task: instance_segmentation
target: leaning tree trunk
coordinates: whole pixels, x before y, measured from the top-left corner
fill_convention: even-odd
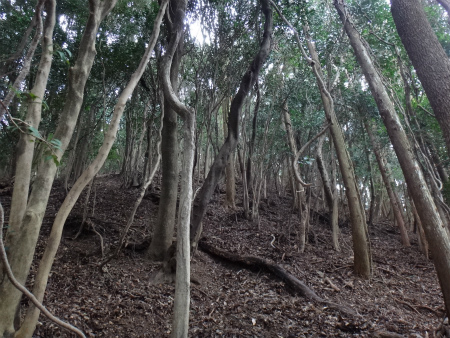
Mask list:
[[[429,100],[438,122],[442,130],[449,156],[450,154],[450,94],[450,61],[447,55],[427,19],[423,6],[419,0],[391,0],[391,11],[398,33],[415,69]]]
[[[382,178],[387,192],[390,200],[395,219],[401,235],[401,239],[403,246],[408,247],[410,246],[410,243],[407,231],[405,225],[404,218],[402,212],[400,208],[400,202],[399,198],[397,194],[394,190],[394,183],[386,168],[386,161],[381,151],[369,124],[367,120],[365,120],[364,123],[365,128],[369,136]]]
[[[290,27],[294,34],[298,46],[303,56],[311,67],[315,75],[320,92],[327,120],[331,123],[330,130],[334,143],[339,165],[344,183],[350,214],[352,233],[354,256],[354,270],[356,274],[366,278],[371,277],[371,270],[372,262],[369,238],[365,214],[357,184],[353,166],[350,156],[347,150],[343,134],[334,110],[334,102],[332,96],[326,88],[320,62],[315,46],[309,36],[309,29],[306,25],[302,28],[306,36],[306,40],[311,57],[308,57],[301,43],[298,33],[277,8],[277,10],[284,22]]]
[[[162,2],[157,18],[155,20],[153,31],[147,48],[136,71],[132,75],[129,82],[120,95],[114,109],[109,128],[105,135],[104,141],[96,157],[93,161],[76,182],[65,199],[54,221],[46,249],[40,263],[33,290],[33,292],[40,302],[42,301],[47,283],[49,273],[55,257],[60,242],[64,224],[69,214],[86,185],[91,181],[101,168],[108,155],[115,140],[120,123],[121,118],[127,101],[140,79],[148,62],[159,34],[159,30],[162,19],[168,0]],[[31,335],[35,328],[39,314],[39,310],[32,305],[28,312],[23,326],[18,333],[18,337],[27,337]]]
[[[17,146],[17,152],[15,177],[15,181],[11,204],[9,223],[9,227],[13,229],[19,229],[24,215],[28,198],[35,144],[35,137],[30,135],[26,129],[20,136]],[[38,130],[41,119],[42,107],[42,103],[52,63],[53,45],[53,31],[55,23],[55,7],[56,5],[54,1],[49,1],[46,6],[47,14],[47,18],[45,23],[43,40],[42,45],[42,50],[47,52],[42,53],[40,62],[36,76],[34,85],[30,92],[31,96],[36,97],[28,102],[27,113],[24,121],[34,128]]]
[[[377,105],[400,164],[420,219],[427,221],[422,223],[428,241],[429,241],[434,263],[443,294],[447,315],[450,315],[450,240],[445,225],[439,215],[433,198],[428,188],[422,172],[413,152],[412,148],[391,100],[374,65],[359,33],[355,28],[347,11],[343,0],[335,0],[334,4],[338,12],[355,53],[357,60],[361,67]]]
[[[211,198],[215,188],[229,159],[230,154],[235,150],[238,142],[239,128],[239,118],[244,100],[255,83],[258,77],[260,71],[271,50],[271,40],[273,27],[272,11],[267,0],[260,0],[261,4],[261,10],[265,17],[264,32],[262,41],[258,52],[255,56],[249,68],[242,78],[239,89],[231,103],[228,121],[228,135],[217,156],[200,191],[197,196],[198,203],[194,206],[193,219],[191,225],[191,243],[194,239],[199,237],[198,234],[202,220],[205,214],[207,206]]]
[[[15,242],[13,237],[28,230],[21,228],[22,222],[25,215],[31,178],[32,162],[34,154],[35,138],[26,131],[20,137],[17,147],[17,153],[15,177],[15,181],[11,205],[8,234],[7,238],[10,253],[8,257],[10,261],[13,253],[11,245]],[[41,121],[42,103],[52,63],[53,47],[53,33],[56,17],[55,13],[56,1],[46,1],[46,9],[47,15],[44,29],[42,45],[42,53],[40,62],[36,76],[34,85],[30,93],[35,97],[29,99],[25,122],[37,130]],[[21,295],[12,285],[7,278],[3,278],[0,284],[0,323],[0,337],[5,337],[14,333],[14,318],[17,312]],[[14,274],[23,267],[12,264]],[[24,284],[28,270],[23,272],[26,273],[20,282]],[[0,262],[0,272],[3,277],[4,268]],[[35,15],[42,26],[40,13]],[[35,9],[40,12],[42,4]],[[21,251],[19,239],[19,246],[14,249]]]
[[[36,49],[41,38],[42,32],[42,19],[41,14],[42,8],[46,0],[38,0],[35,10],[35,15],[32,20],[36,22],[36,31],[24,59],[23,66],[9,91],[4,98],[0,107],[0,121],[1,121],[9,106],[15,96],[17,91],[20,91],[20,87],[25,79],[29,73],[33,57]],[[47,50],[53,51],[53,46],[49,47],[48,42],[48,35],[46,44]],[[52,52],[48,56],[41,57],[41,61],[46,59],[51,58]],[[42,96],[35,99],[43,101],[42,100]],[[53,32],[53,27],[50,31]],[[51,34],[50,39],[51,41],[52,36]]]
[[[98,29],[101,22],[115,5],[117,0],[102,1],[96,0],[90,0],[90,12],[85,31],[81,39],[78,56],[74,66],[69,69],[69,78],[68,95],[53,138],[60,141],[60,148],[55,150],[59,162],[67,147],[75,127],[83,99],[85,85],[95,57],[95,43]],[[57,167],[54,161],[46,161],[42,159],[28,202],[22,221],[18,229],[9,229],[8,233],[9,253],[8,257],[15,276],[21,284],[25,284],[32,261],[38,237]],[[14,314],[20,302],[21,294],[7,280],[3,279],[0,288],[0,335],[6,336],[14,333],[13,322]]]

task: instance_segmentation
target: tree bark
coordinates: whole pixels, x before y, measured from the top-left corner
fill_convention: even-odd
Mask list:
[[[335,0],[334,4],[343,23],[358,62],[361,67],[377,105],[400,164],[420,219],[427,221],[422,224],[432,252],[433,259],[443,293],[447,314],[450,315],[450,240],[445,225],[439,215],[433,198],[428,188],[422,172],[416,159],[411,146],[390,98],[363,42],[363,38],[355,28],[347,11],[343,0]]]
[[[365,213],[358,188],[353,166],[350,156],[347,150],[343,134],[334,110],[334,102],[332,97],[325,85],[319,58],[314,44],[309,37],[309,27],[304,24],[303,29],[308,47],[309,52],[311,57],[308,57],[301,43],[298,33],[277,8],[277,10],[280,15],[293,32],[298,46],[303,56],[311,67],[316,78],[319,89],[327,120],[331,123],[330,131],[333,139],[338,160],[343,180],[350,213],[350,217],[352,228],[352,233],[354,257],[354,272],[364,278],[370,278],[372,271],[372,263],[370,245]]]
[[[162,173],[160,202],[158,212],[157,220],[154,227],[152,240],[147,253],[151,260],[161,261],[165,259],[167,251],[172,244],[176,219],[176,213],[178,193],[179,168],[178,165],[178,149],[177,114],[173,109],[164,94],[164,117],[162,135],[162,154],[161,167]],[[178,86],[178,78],[183,46],[183,38],[180,38],[170,68],[170,74],[171,86],[176,93]],[[177,15],[179,1],[175,0],[171,0],[169,4],[169,10],[166,14],[165,21],[166,26],[168,26],[169,38],[168,44],[170,44],[173,32],[176,28],[175,23],[171,23],[169,16]]]
[[[38,0],[35,10],[35,15],[33,19],[36,23],[36,31],[34,36],[29,47],[24,60],[23,66],[9,91],[6,95],[0,107],[0,121],[1,121],[9,106],[16,94],[16,91],[20,91],[20,87],[23,82],[28,74],[30,70],[32,60],[36,49],[40,40],[42,33],[42,22],[41,11],[44,4],[47,0]],[[39,98],[42,100],[42,97],[37,97],[37,101],[39,102]],[[44,56],[41,60],[49,59]],[[53,49],[52,45],[50,50],[52,53]],[[48,50],[48,40],[46,46]],[[50,60],[52,54],[50,52]]]
[[[336,251],[340,251],[340,248],[338,238],[339,233],[338,220],[337,197],[335,192],[336,188],[335,184],[332,188],[332,183],[329,177],[323,158],[323,151],[322,153],[323,144],[326,136],[325,134],[320,137],[317,147],[316,160],[317,166],[322,180],[324,191],[325,199],[330,215],[330,226],[332,230],[332,236],[333,246]],[[330,153],[333,151],[330,149]]]
[[[38,270],[33,291],[37,298],[42,301],[47,283],[49,273],[55,257],[60,242],[64,224],[69,214],[86,185],[91,181],[101,168],[109,153],[114,142],[126,104],[133,91],[140,79],[150,58],[150,56],[159,35],[159,30],[162,19],[168,0],[162,2],[158,15],[155,21],[152,34],[146,50],[137,69],[132,75],[128,83],[119,97],[114,109],[113,115],[108,130],[105,134],[104,141],[96,157],[75,183],[60,208],[53,224],[51,233]],[[32,334],[35,328],[39,314],[39,310],[31,306],[28,312],[23,326],[18,333],[18,337],[27,337]]]
[[[190,244],[189,227],[191,214],[192,198],[192,182],[195,146],[195,111],[182,103],[178,98],[172,85],[171,76],[173,60],[183,34],[184,23],[187,0],[172,0],[170,4],[170,20],[173,24],[170,34],[170,42],[160,64],[160,79],[164,93],[164,96],[171,108],[180,116],[184,123],[184,127],[183,156],[182,161],[180,201],[178,214],[177,233],[176,272],[174,305],[173,328],[171,336],[179,338],[188,336],[190,293]]]
[[[419,0],[391,0],[391,12],[399,35],[426,93],[437,120],[442,130],[448,153],[450,157],[450,97],[448,94],[450,91],[450,61],[426,17],[422,4]]]
[[[255,83],[262,67],[271,50],[271,40],[273,27],[272,11],[267,0],[260,0],[261,4],[261,9],[265,17],[264,32],[262,41],[258,52],[255,56],[249,68],[242,78],[238,92],[232,100],[228,120],[228,135],[217,156],[199,193],[196,198],[197,202],[194,208],[193,219],[191,225],[191,242],[195,239],[203,218],[206,212],[206,208],[211,198],[215,188],[229,159],[230,154],[235,150],[238,142],[239,128],[239,118],[244,100]]]
[[[255,84],[256,90],[256,101],[254,109],[254,112],[252,120],[252,132],[251,137],[249,141],[248,153],[246,171],[247,183],[251,191],[253,186],[252,173],[252,164],[253,158],[252,160],[255,144],[256,138],[257,120],[259,109],[261,98],[259,86],[257,80]]]
[[[234,151],[230,155],[225,171],[226,189],[226,206],[231,209],[236,209],[235,200],[236,191],[235,182],[235,160]],[[226,139],[228,132],[227,116],[229,108],[229,100],[227,97],[222,104],[223,124],[224,136]]]
[[[81,39],[78,57],[73,67],[69,71],[69,85],[67,98],[53,138],[61,141],[60,149],[56,151],[58,160],[60,160],[72,136],[83,100],[85,85],[95,57],[95,43],[98,29],[101,22],[115,5],[117,0],[102,1],[96,0],[90,0],[90,12],[85,31]],[[15,276],[21,284],[25,284],[32,261],[38,237],[57,167],[54,162],[42,160],[19,229],[10,228],[7,234],[7,239],[9,243],[10,253],[8,257]],[[0,336],[7,336],[14,333],[13,322],[14,314],[20,302],[21,294],[8,281],[3,280],[0,286],[0,326]]]
[[[8,246],[11,246],[14,242],[14,235],[18,235],[23,229],[21,226],[27,207],[28,198],[35,144],[33,142],[36,138],[26,133],[22,133],[17,146],[15,181],[10,211],[9,228],[7,235]],[[56,2],[52,0],[46,2],[46,8],[47,16],[44,28],[42,46],[42,53],[40,62],[36,76],[34,85],[30,93],[34,95],[34,98],[30,98],[27,109],[27,114],[25,121],[38,130],[41,119],[42,107],[42,103],[52,63],[53,47],[53,32],[56,18],[55,14]],[[2,301],[0,305],[0,337],[6,336],[14,332],[14,316],[18,313],[17,309],[21,295],[5,278],[0,284],[0,297]],[[21,268],[12,264],[14,274]],[[4,267],[0,264],[0,271],[2,276]],[[36,20],[40,20],[40,13],[36,15]],[[41,7],[37,6],[36,10],[41,10],[42,2]],[[24,283],[24,278],[19,282]],[[16,248],[20,252],[22,248]],[[14,294],[8,294],[11,290]]]
[[[410,246],[409,238],[406,229],[403,215],[400,209],[400,201],[397,194],[394,190],[394,183],[386,168],[386,161],[373,134],[370,126],[367,120],[365,120],[364,123],[365,128],[369,136],[372,146],[379,168],[383,181],[389,197],[397,225],[400,231],[402,244],[406,247]]]

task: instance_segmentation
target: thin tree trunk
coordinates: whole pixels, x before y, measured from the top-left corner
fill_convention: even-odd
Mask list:
[[[226,206],[231,209],[236,209],[235,200],[236,191],[235,184],[235,159],[234,152],[232,152],[228,161],[225,172],[226,188]],[[229,108],[229,100],[227,97],[222,104],[223,124],[224,137],[226,137],[228,133],[227,116]]]
[[[256,91],[256,100],[252,122],[252,132],[249,144],[247,163],[247,164],[246,170],[247,182],[250,188],[253,184],[252,177],[252,164],[253,158],[252,160],[255,144],[256,136],[257,122],[257,118],[259,110],[260,103],[261,97],[258,82],[255,83]]]
[[[340,251],[340,248],[338,240],[338,235],[339,230],[338,225],[337,200],[336,202],[337,197],[335,193],[336,188],[335,184],[332,188],[332,183],[327,172],[323,158],[322,150],[323,144],[326,136],[325,134],[320,137],[317,147],[316,161],[317,165],[322,181],[324,189],[325,200],[330,214],[330,226],[332,230],[332,238],[333,246],[336,251]],[[332,153],[332,149],[330,147],[330,153]]]
[[[334,102],[332,97],[325,85],[324,78],[315,46],[309,36],[309,28],[304,24],[303,29],[308,47],[309,52],[311,57],[308,57],[301,43],[298,33],[282,14],[277,10],[284,21],[292,30],[296,39],[299,48],[303,56],[311,67],[316,78],[320,92],[327,120],[331,123],[330,131],[333,139],[345,188],[350,214],[352,229],[352,233],[354,256],[354,269],[356,274],[364,278],[370,278],[372,271],[372,262],[369,238],[364,209],[362,205],[352,162],[348,153],[342,131],[336,116],[334,109]]]
[[[386,168],[386,161],[373,134],[370,126],[367,120],[364,120],[364,125],[370,139],[375,156],[376,157],[380,172],[386,189],[390,200],[392,209],[401,235],[401,239],[403,246],[408,247],[410,246],[409,238],[406,229],[403,215],[400,209],[400,201],[397,194],[394,190],[394,183]]]
[[[9,226],[7,234],[7,243],[10,248],[8,257],[14,274],[21,284],[25,283],[34,250],[36,238],[31,235],[31,243],[32,247],[25,260],[21,259],[21,252],[29,250],[21,241],[22,236],[27,237],[28,229],[22,225],[27,212],[28,197],[34,152],[34,143],[32,143],[35,139],[32,135],[22,134],[17,146],[16,173],[10,213]],[[43,51],[34,84],[31,93],[35,96],[28,103],[26,121],[37,130],[41,121],[42,103],[52,62],[53,46],[53,32],[56,18],[55,14],[56,2],[52,0],[46,2],[46,9],[47,15],[44,29],[42,47]],[[14,333],[14,318],[19,309],[21,294],[5,277],[0,284],[0,327],[0,337],[5,337]],[[0,263],[0,275],[4,276],[3,267]],[[40,22],[40,12],[36,18]],[[41,7],[37,6],[37,10],[41,11]]]
[[[6,95],[0,107],[0,121],[1,121],[9,106],[15,96],[17,91],[20,91],[20,87],[26,77],[29,73],[31,65],[32,60],[36,49],[41,38],[43,28],[42,25],[42,19],[41,14],[42,8],[46,0],[38,0],[35,10],[35,16],[33,20],[37,21],[36,22],[36,31],[29,48],[26,54],[24,61],[23,66],[9,91]],[[46,48],[51,52],[53,51],[53,45],[49,46],[50,42],[52,39],[52,35],[50,35],[50,40],[48,42],[49,36],[45,37],[47,38]],[[43,95],[31,100],[42,105]],[[41,58],[41,63],[43,60],[46,64],[49,58],[51,59],[52,52],[48,55]],[[44,90],[46,86],[46,81],[45,79]],[[51,60],[49,65],[51,66]],[[53,32],[53,28],[51,31]]]
[[[173,60],[174,55],[179,45],[180,40],[183,34],[184,19],[187,4],[187,0],[171,1],[171,10],[174,10],[173,16],[169,11],[173,25],[170,34],[170,42],[168,46],[166,54],[163,56],[160,68],[161,76],[161,83],[164,91],[164,95],[172,109],[180,116],[184,123],[184,141],[183,158],[182,163],[180,201],[178,217],[175,290],[174,307],[173,328],[171,336],[179,338],[187,337],[188,333],[190,294],[190,242],[189,227],[191,214],[192,198],[192,181],[195,145],[195,111],[187,107],[179,101],[172,86],[171,76]]]
[[[434,200],[428,188],[422,172],[416,159],[406,134],[396,113],[395,109],[366,48],[363,43],[363,39],[352,23],[343,0],[335,0],[334,4],[342,21],[355,53],[357,60],[361,67],[377,105],[397,156],[420,219],[428,221],[422,223],[423,227],[431,248],[433,258],[443,294],[447,313],[450,316],[450,239],[447,232],[446,227],[437,211]]]
[[[224,168],[228,162],[230,154],[234,151],[238,143],[239,127],[239,118],[241,109],[245,99],[258,77],[261,68],[269,54],[271,48],[272,24],[273,26],[272,12],[268,0],[260,0],[261,4],[261,9],[265,17],[264,32],[262,41],[259,50],[241,81],[240,88],[231,103],[230,111],[228,121],[228,135],[218,154],[202,187],[196,198],[198,202],[194,207],[193,218],[191,225],[191,240],[195,239],[201,223],[206,211],[207,206],[210,200]]]
[[[91,181],[101,168],[108,155],[116,137],[122,115],[127,101],[140,79],[149,60],[152,51],[159,35],[159,30],[162,19],[168,0],[162,2],[158,15],[155,21],[152,34],[147,48],[136,71],[132,75],[127,85],[122,92],[114,108],[114,112],[102,145],[96,157],[75,183],[60,208],[54,221],[47,245],[40,263],[33,290],[33,292],[38,300],[42,301],[47,283],[50,270],[54,260],[60,242],[64,224],[69,214],[84,188]],[[39,315],[39,311],[36,307],[31,306],[27,313],[24,324],[18,333],[18,337],[27,337],[31,335],[35,328]]]

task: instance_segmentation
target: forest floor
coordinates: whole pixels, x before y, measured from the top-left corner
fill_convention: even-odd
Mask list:
[[[192,275],[196,283],[191,283],[190,337],[434,337],[444,318],[443,301],[433,264],[419,252],[416,235],[411,233],[412,247],[401,248],[399,233],[392,223],[386,221],[374,225],[369,229],[373,256],[373,278],[366,280],[356,277],[352,270],[352,242],[348,225],[341,228],[341,252],[335,252],[332,247],[329,227],[313,216],[308,244],[304,253],[298,251],[298,217],[292,210],[291,198],[273,195],[261,204],[259,225],[244,219],[241,206],[234,211],[223,208],[224,194],[217,193],[210,205],[204,223],[204,236],[208,243],[220,249],[241,255],[253,255],[274,261],[306,284],[322,298],[352,308],[357,314],[350,315],[328,306],[306,299],[290,290],[283,282],[266,271],[257,268],[249,269],[212,256],[199,250],[192,261]],[[102,258],[99,233],[104,243],[105,255],[116,244],[138,193],[138,189],[122,189],[118,176],[105,176],[96,179],[89,201],[89,217],[97,232],[87,229],[75,240],[71,239],[78,230],[83,213],[85,192],[66,223],[63,239],[50,277],[44,303],[51,312],[81,329],[90,337],[168,337],[171,330],[174,284],[151,284],[151,277],[162,264],[148,262],[144,251],[124,250],[100,271],[98,265]],[[143,200],[129,234],[129,242],[140,242],[149,236],[157,215],[159,191],[155,189]],[[55,215],[65,196],[64,188],[57,183],[52,191],[35,258],[40,258]],[[67,337],[71,336],[41,315],[34,337]],[[10,200],[9,189],[0,189],[0,199],[8,215]],[[31,269],[30,285],[37,268],[36,262]]]

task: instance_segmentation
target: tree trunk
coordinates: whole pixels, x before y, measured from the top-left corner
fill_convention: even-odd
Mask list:
[[[248,153],[246,172],[247,179],[247,183],[251,191],[253,186],[252,173],[252,164],[253,158],[252,160],[255,144],[256,136],[257,122],[257,118],[259,110],[260,103],[261,97],[258,82],[255,83],[256,91],[256,100],[252,122],[252,132],[251,137],[249,142]]]
[[[158,16],[155,21],[153,32],[144,55],[142,58],[138,68],[133,74],[129,82],[122,92],[114,108],[114,112],[108,130],[105,135],[104,141],[95,159],[77,180],[62,204],[53,224],[51,233],[42,259],[40,264],[33,291],[38,300],[42,301],[47,283],[49,273],[55,257],[60,241],[64,224],[69,214],[84,188],[91,181],[101,168],[108,155],[116,137],[122,115],[127,101],[140,79],[144,71],[149,59],[154,46],[159,35],[159,27],[168,1],[164,1],[161,6]],[[28,312],[23,326],[18,333],[18,337],[27,337],[31,335],[35,328],[39,314],[39,311],[32,305]]]
[[[247,71],[242,78],[238,92],[232,100],[228,120],[228,135],[217,156],[214,161],[207,178],[197,196],[198,202],[194,208],[193,219],[191,225],[191,241],[195,239],[206,210],[207,205],[221,176],[223,169],[228,162],[230,154],[234,151],[238,143],[239,127],[239,118],[244,100],[253,86],[257,79],[261,68],[269,54],[271,49],[272,25],[273,25],[272,12],[268,0],[260,0],[261,4],[261,9],[265,17],[264,33],[260,48]]]
[[[12,86],[2,101],[2,103],[0,106],[0,121],[1,121],[9,106],[16,94],[16,90],[20,92],[20,87],[25,79],[29,73],[33,57],[36,49],[41,38],[42,32],[42,19],[41,14],[42,8],[46,0],[39,0],[35,8],[35,14],[32,20],[36,21],[36,31],[29,48],[24,59],[23,66],[14,82]],[[51,57],[53,50],[53,46],[49,46],[49,43],[48,39],[52,40],[52,35],[46,37],[47,40],[46,45],[47,49],[51,52],[49,55],[42,57],[41,60],[47,63],[49,58],[51,60]],[[41,102],[38,101],[40,106],[42,103],[43,95],[32,100],[41,100]],[[45,79],[44,90],[46,86],[46,81]],[[50,31],[53,32],[53,27]],[[50,62],[51,67],[51,61]]]
[[[450,97],[448,94],[450,91],[450,61],[428,21],[422,5],[419,0],[391,0],[391,12],[399,35],[426,93],[437,120],[442,130],[449,156],[450,154]]]
[[[394,215],[401,234],[401,239],[403,246],[408,247],[410,246],[410,243],[407,231],[406,230],[404,219],[402,212],[400,208],[400,202],[399,198],[397,194],[394,190],[394,183],[386,168],[386,161],[373,134],[370,126],[367,120],[365,120],[364,123],[365,128],[369,136],[375,156],[376,157],[380,172],[389,197]]]
[[[372,262],[370,249],[370,245],[364,209],[361,202],[361,198],[358,189],[356,179],[352,162],[346,148],[345,140],[334,110],[334,102],[332,97],[325,85],[324,78],[315,46],[309,36],[309,27],[304,24],[303,29],[311,58],[307,55],[300,40],[298,32],[294,28],[281,13],[277,8],[277,10],[284,22],[290,27],[294,34],[298,46],[303,56],[311,67],[316,78],[319,89],[327,120],[331,123],[330,130],[333,139],[340,168],[345,187],[346,194],[349,207],[352,229],[352,233],[354,256],[354,272],[364,278],[370,278]]]
[[[332,188],[332,183],[327,172],[323,158],[322,150],[323,144],[326,136],[325,134],[320,137],[317,147],[316,161],[317,165],[322,181],[324,189],[325,200],[330,214],[330,226],[332,230],[332,236],[333,246],[336,251],[340,251],[340,248],[338,240],[338,234],[339,230],[338,225],[337,208],[337,204],[335,191],[336,187],[335,184]],[[330,153],[333,151],[330,149]]]
[[[104,1],[90,0],[90,13],[80,45],[78,56],[74,66],[69,69],[69,85],[67,98],[53,138],[61,141],[60,149],[56,150],[58,161],[60,160],[72,136],[83,100],[84,88],[95,57],[95,43],[98,29],[101,22],[115,5],[117,0]],[[12,229],[7,233],[10,251],[8,258],[15,276],[21,284],[25,284],[32,261],[40,229],[57,168],[56,164],[52,161],[46,161],[42,159],[28,202],[21,224],[19,229]],[[21,298],[21,293],[7,281],[3,280],[0,286],[0,326],[0,336],[6,336],[14,332],[13,323],[14,314]]]
[[[18,271],[22,272],[19,282],[24,285],[28,273],[29,265],[26,267],[21,266],[20,255],[20,251],[25,251],[28,249],[20,246],[20,235],[26,235],[27,229],[22,228],[22,223],[25,215],[26,215],[35,143],[32,143],[36,138],[28,134],[28,129],[25,133],[21,134],[20,139],[17,145],[17,151],[15,181],[11,204],[9,223],[9,228],[7,234],[7,238],[8,246],[10,246],[8,258],[14,273],[16,275]],[[55,15],[56,1],[46,1],[46,11],[47,15],[43,34],[42,49],[43,51],[35,80],[34,86],[30,92],[36,98],[30,98],[27,109],[27,114],[25,120],[33,128],[38,129],[41,120],[42,104],[52,63],[53,45],[53,33],[56,17]],[[19,313],[19,305],[21,293],[13,287],[8,278],[3,278],[0,284],[0,319],[0,337],[6,337],[14,333],[14,316]],[[39,11],[35,16],[42,26],[40,13],[43,2],[35,9]],[[19,256],[19,264],[16,262],[12,263],[14,252]],[[29,253],[31,257],[27,257],[25,264],[31,263],[32,254],[35,252],[33,247],[33,251]],[[2,264],[0,262],[0,275],[5,276]],[[19,237],[17,242],[15,236]]]
[[[235,185],[235,157],[233,151],[231,154],[225,170],[226,190],[226,207],[234,210],[236,208],[235,201],[236,190]],[[227,116],[229,109],[229,100],[227,97],[222,104],[223,124],[224,137],[226,137],[228,133]]]
[[[176,219],[176,208],[178,193],[179,170],[178,165],[178,149],[177,114],[173,109],[164,94],[164,118],[162,134],[162,155],[161,166],[162,174],[160,202],[158,212],[157,220],[154,227],[152,240],[148,251],[148,255],[150,259],[158,261],[164,260],[167,251],[172,244]],[[178,87],[178,80],[179,70],[183,49],[183,38],[180,38],[170,68],[171,87],[176,91]],[[177,0],[171,0],[169,4],[170,12],[166,13],[165,23],[167,23],[169,32],[169,39],[172,37],[172,30],[175,29],[170,22],[168,15],[172,16],[177,10],[178,4]],[[169,40],[167,44],[173,42]]]
[[[431,248],[433,258],[443,294],[447,313],[450,316],[450,240],[445,225],[439,215],[433,198],[428,188],[422,172],[416,159],[411,146],[388,94],[364,44],[363,39],[354,26],[347,11],[343,0],[335,0],[334,4],[338,12],[356,55],[357,60],[361,67],[377,105],[400,164],[420,219],[427,221],[422,224]]]
[[[179,101],[172,86],[173,82],[171,78],[172,68],[174,55],[179,47],[183,31],[185,12],[187,4],[187,0],[172,0],[170,4],[168,15],[170,15],[172,25],[170,35],[170,42],[160,65],[161,82],[165,98],[172,109],[180,116],[184,123],[184,141],[183,158],[182,163],[180,201],[178,217],[177,238],[176,271],[174,307],[173,328],[171,336],[179,338],[188,336],[188,332],[190,295],[190,245],[189,226],[191,217],[192,195],[192,181],[195,146],[195,111],[187,107]]]

